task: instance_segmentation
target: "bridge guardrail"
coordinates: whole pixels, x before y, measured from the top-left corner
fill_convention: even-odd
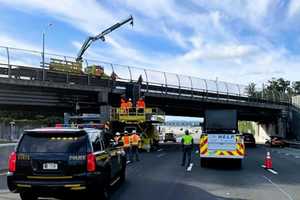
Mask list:
[[[262,89],[258,88],[256,93],[250,95],[247,90],[247,86],[222,81],[205,79],[172,73],[140,68],[116,64],[89,59],[84,59],[82,64],[83,68],[93,65],[99,65],[103,67],[105,74],[110,75],[110,79],[103,79],[82,73],[78,74],[54,71],[49,70],[49,64],[52,59],[57,59],[69,61],[75,61],[75,57],[46,53],[45,54],[45,63],[42,63],[42,53],[38,51],[27,50],[0,46],[0,77],[3,77],[19,79],[61,82],[72,84],[99,85],[103,84],[106,85],[114,81],[127,83],[140,81],[144,87],[144,92],[148,92],[155,87],[155,91],[150,92],[158,92],[162,94],[168,94],[172,95],[196,97],[200,95],[203,98],[208,98],[209,94],[215,97],[213,98],[232,100],[232,97],[238,97],[246,101],[251,101],[282,103],[291,103],[291,97],[284,93],[272,92],[267,92]]]
[[[293,106],[294,106],[300,110],[300,95],[296,95],[298,96],[294,96],[292,99],[292,102]]]

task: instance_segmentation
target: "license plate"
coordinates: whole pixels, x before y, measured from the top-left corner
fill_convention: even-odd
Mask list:
[[[43,170],[57,170],[58,168],[58,164],[56,163],[44,163],[43,166]]]

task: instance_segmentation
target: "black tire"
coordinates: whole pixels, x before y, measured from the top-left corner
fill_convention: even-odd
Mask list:
[[[111,188],[110,184],[111,180],[111,172],[109,167],[107,166],[105,171],[104,172],[106,176],[103,181],[95,183],[94,186],[96,186],[90,189],[92,190],[89,190],[88,198],[86,199],[93,200],[109,200],[110,198]]]
[[[110,189],[110,185],[109,184],[107,185],[102,188],[101,195],[101,200],[109,200],[111,196],[110,193],[111,193]]]
[[[204,168],[208,167],[208,159],[206,158],[201,158],[200,161],[200,165],[203,169]]]
[[[125,182],[126,178],[126,163],[124,163],[122,168],[120,172],[120,181],[118,182],[122,183]]]
[[[241,169],[242,167],[242,159],[237,159],[236,161],[236,165],[237,169]]]
[[[36,195],[31,192],[21,192],[20,195],[21,200],[37,200],[38,199],[37,195]]]

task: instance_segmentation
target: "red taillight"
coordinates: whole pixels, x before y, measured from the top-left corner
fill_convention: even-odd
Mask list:
[[[9,172],[15,172],[16,170],[16,164],[17,156],[16,152],[12,152],[9,157]]]
[[[87,155],[87,171],[90,172],[94,172],[96,169],[96,158],[94,154],[90,153]]]

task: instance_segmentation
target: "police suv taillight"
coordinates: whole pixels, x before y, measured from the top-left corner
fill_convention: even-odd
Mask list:
[[[94,154],[93,153],[89,153],[88,155],[87,153],[87,171],[90,172],[94,172],[96,169],[96,158]]]
[[[9,172],[15,172],[16,170],[16,164],[17,156],[16,152],[12,152],[9,157],[9,163],[8,161],[9,165],[8,168],[9,166]]]

